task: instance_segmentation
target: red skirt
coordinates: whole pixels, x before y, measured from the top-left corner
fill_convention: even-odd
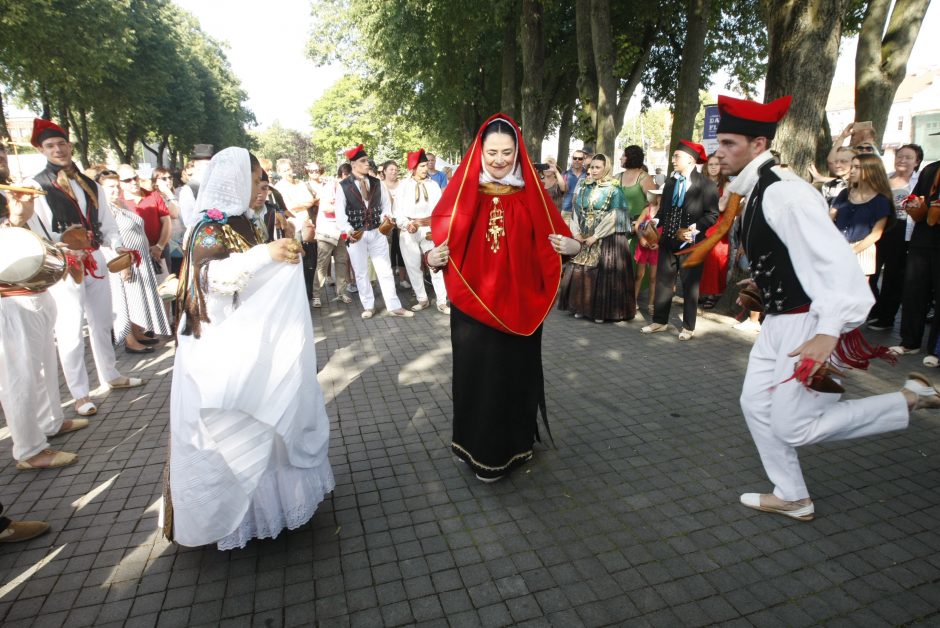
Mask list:
[[[712,295],[719,296],[726,290],[729,258],[729,244],[728,235],[724,236],[708,254],[704,261],[700,286],[700,296],[707,296]],[[706,232],[706,236],[711,235],[717,225],[713,225]]]

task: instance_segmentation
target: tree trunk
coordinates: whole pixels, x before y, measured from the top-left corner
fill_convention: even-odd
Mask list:
[[[517,63],[519,47],[517,36],[519,22],[511,16],[516,15],[515,2],[513,2],[503,30],[500,111],[513,118],[518,120],[519,87],[517,73]]]
[[[158,167],[165,167],[164,156],[168,148],[169,142],[169,135],[163,135],[159,144]]]
[[[827,115],[823,115],[822,122],[816,140],[816,146],[814,160],[813,162],[821,173],[828,173],[828,156],[831,150],[833,142],[833,138]],[[781,163],[787,163],[785,159]]]
[[[562,111],[558,137],[557,164],[559,171],[564,172],[567,168],[567,162],[573,127],[574,102],[569,102]]]
[[[70,116],[70,110],[64,92],[60,92],[58,104],[58,114],[59,124],[65,132],[66,137],[70,137],[70,124],[69,120]]]
[[[802,176],[815,157],[816,137],[825,114],[825,107],[834,74],[847,0],[762,0],[767,18],[769,52],[765,91],[765,102],[787,95],[793,95],[793,101],[789,111],[778,126],[774,146],[793,170]]]
[[[78,148],[80,158],[83,168],[88,168],[90,165],[89,150],[89,136],[87,120],[87,113],[83,108],[79,108],[79,118],[75,117],[74,111],[70,110],[68,113],[68,118],[72,129],[76,137],[76,141],[74,146]]]
[[[687,27],[679,69],[678,84],[676,90],[673,121],[671,133],[670,150],[674,148],[680,139],[692,140],[693,130],[700,104],[699,89],[702,82],[702,66],[704,58],[708,19],[711,7],[711,0],[689,0],[687,14]]]
[[[650,58],[653,46],[660,29],[659,24],[650,22],[647,26],[641,45],[642,52],[635,62],[628,78],[620,90],[615,117],[615,135],[619,136],[624,121],[627,108],[631,99],[641,80]]]
[[[596,132],[597,126],[597,72],[592,40],[591,13],[592,0],[576,0],[576,40],[578,60],[578,71],[577,86],[581,103],[580,114],[589,120],[592,131]]]
[[[5,114],[5,108],[2,89],[0,91],[0,141],[10,141],[11,139],[7,125]]]
[[[543,87],[545,55],[544,45],[543,8],[541,0],[522,0],[521,32],[523,77],[522,86],[522,123],[521,127],[525,143],[532,159],[537,162],[541,161],[542,141],[545,134],[547,104]]]
[[[610,0],[591,0],[591,25],[592,41],[597,74],[597,109],[596,122],[597,126],[595,152],[612,157],[615,147],[617,125],[615,119],[616,114],[619,82],[614,70],[617,60],[614,49],[611,25]]]
[[[856,53],[855,86],[856,121],[872,121],[879,142],[883,142],[888,117],[897,89],[905,77],[908,60],[922,24],[930,0],[896,0],[891,11],[892,0],[870,0],[860,30]]]

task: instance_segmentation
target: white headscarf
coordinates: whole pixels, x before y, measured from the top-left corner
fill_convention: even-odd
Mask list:
[[[212,209],[218,209],[227,216],[238,216],[244,214],[249,208],[252,187],[250,158],[248,150],[238,147],[229,147],[213,156],[201,179],[195,206],[196,221],[202,212]]]
[[[524,183],[520,166],[518,162],[520,137],[516,136],[515,130],[512,125],[506,119],[498,118],[490,122],[503,121],[513,130],[513,134],[515,138],[515,153],[513,159],[513,167],[508,174],[501,178],[495,178],[487,169],[485,160],[481,146],[481,156],[482,166],[479,179],[479,184],[492,183],[496,183],[518,187],[524,187]]]

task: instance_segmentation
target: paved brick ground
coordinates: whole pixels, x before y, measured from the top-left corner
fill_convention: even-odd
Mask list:
[[[0,498],[14,518],[35,517],[52,521],[53,532],[28,543],[0,547],[0,622],[4,626],[332,626],[661,625],[853,626],[940,622],[940,416],[916,416],[908,431],[849,443],[809,447],[801,456],[819,517],[807,525],[737,506],[738,492],[768,489],[736,402],[751,337],[705,319],[694,342],[679,344],[674,334],[640,335],[640,323],[598,325],[555,313],[546,322],[544,354],[549,412],[557,448],[538,446],[534,462],[500,483],[484,486],[450,456],[450,355],[447,319],[431,309],[408,321],[382,316],[362,322],[359,307],[331,303],[315,315],[320,376],[332,422],[331,458],[338,483],[335,493],[304,528],[230,552],[170,545],[156,532],[156,512],[167,434],[172,347],[144,360],[121,359],[125,371],[148,378],[145,388],[105,396],[92,426],[54,443],[81,454],[80,464],[57,471],[16,472],[5,441]],[[917,358],[905,358],[899,366],[851,376],[849,396],[892,391]]]

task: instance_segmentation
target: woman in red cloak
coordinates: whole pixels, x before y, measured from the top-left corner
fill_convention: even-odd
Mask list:
[[[537,416],[540,410],[547,429],[541,357],[541,327],[552,307],[561,277],[561,255],[575,255],[580,248],[539,180],[522,142],[518,125],[510,117],[497,113],[484,123],[432,214],[432,233],[436,247],[427,253],[428,265],[443,272],[451,306],[451,329],[453,352],[453,453],[471,466],[481,481],[494,481],[532,458],[533,441],[539,439]]]

